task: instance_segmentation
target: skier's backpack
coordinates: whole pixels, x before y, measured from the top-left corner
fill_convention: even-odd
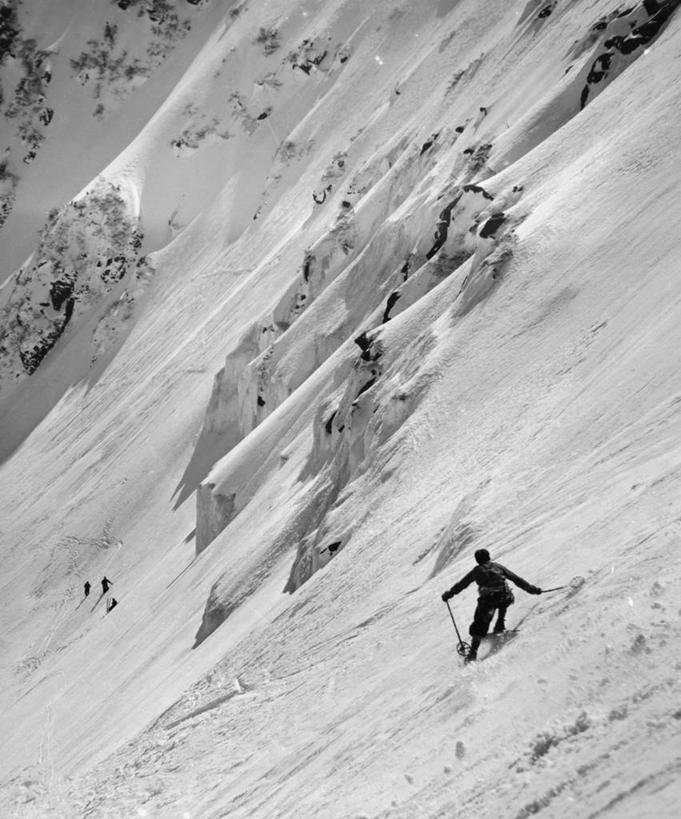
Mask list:
[[[496,607],[502,607],[511,605],[515,599],[513,593],[506,580],[503,568],[498,564],[489,562],[479,566],[479,594],[485,601]]]

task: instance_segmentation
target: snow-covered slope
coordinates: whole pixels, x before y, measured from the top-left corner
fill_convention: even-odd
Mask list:
[[[7,0],[1,8],[3,267],[0,294],[0,477],[2,488],[2,814],[11,816],[390,817],[674,816],[679,798],[679,465],[681,458],[679,167],[681,2],[547,2],[276,0],[260,3],[129,0],[106,2]],[[469,569],[480,547],[541,587],[572,586],[535,598],[518,591],[508,622],[519,630],[503,643],[485,643],[477,665],[462,666],[442,592]],[[465,634],[475,601],[472,589],[452,601],[458,625]],[[98,579],[109,576],[118,606],[107,615]]]

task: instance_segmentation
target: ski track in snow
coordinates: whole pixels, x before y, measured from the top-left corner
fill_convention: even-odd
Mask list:
[[[479,3],[474,0],[223,3],[213,0],[10,3],[0,19],[0,109],[4,122],[0,168],[0,468],[3,565],[1,815],[15,817],[471,817],[673,817],[681,797],[679,481],[681,386],[674,350],[679,349],[678,138],[681,4],[675,0]],[[478,547],[543,588],[581,582],[538,598],[518,591],[507,621],[514,634],[484,642],[476,664],[463,665],[441,593],[468,570]],[[470,589],[451,602],[464,640],[476,600]],[[107,614],[97,584],[110,576],[119,605]]]

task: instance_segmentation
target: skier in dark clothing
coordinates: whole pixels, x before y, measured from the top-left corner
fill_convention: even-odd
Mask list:
[[[111,600],[107,601],[107,613],[111,611],[118,603],[116,599],[112,597]]]
[[[84,585],[84,595],[85,597],[89,596],[91,585],[89,581],[86,581]]]
[[[109,588],[112,584],[112,582],[106,578],[106,576],[105,575],[102,579],[101,583],[103,592],[101,593],[106,594]]]
[[[494,630],[495,634],[505,632],[505,617],[507,609],[514,601],[514,595],[506,581],[509,580],[530,594],[541,594],[542,590],[516,575],[500,564],[491,561],[489,553],[486,549],[479,549],[474,553],[478,565],[447,591],[443,593],[442,598],[445,602],[466,588],[474,581],[479,585],[479,596],[473,621],[468,629],[472,638],[471,649],[465,661],[476,660],[478,650],[481,640],[488,632],[495,610],[499,610]]]

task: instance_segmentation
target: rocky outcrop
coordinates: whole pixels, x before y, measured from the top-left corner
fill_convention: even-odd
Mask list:
[[[644,49],[658,38],[668,23],[671,17],[681,4],[681,0],[645,0],[635,8],[617,13],[615,17],[596,29],[603,32],[600,37],[602,45],[590,68],[580,95],[580,108],[582,108],[639,57],[644,53]]]
[[[597,18],[584,34],[570,45],[565,56],[565,67],[563,73],[511,127],[499,134],[489,156],[489,163],[498,168],[503,168],[524,156],[554,134],[576,116],[648,50],[664,31],[681,4],[681,0],[645,0],[632,7],[619,8]],[[538,26],[544,26],[558,14],[559,5],[552,13],[538,19],[542,5],[531,0],[524,15],[525,21],[520,28],[520,37],[532,37]]]
[[[12,0],[0,9],[0,107],[5,103],[2,113],[5,124],[2,135],[7,144],[0,145],[4,155],[0,165],[0,229],[14,206],[16,188],[20,179],[22,165],[28,165],[35,159],[46,136],[46,130],[52,121],[54,112],[47,99],[48,87],[52,77],[51,51],[39,48],[36,39],[23,36],[18,14],[18,1]],[[7,87],[5,75],[12,80]]]
[[[141,252],[142,234],[131,216],[118,187],[103,181],[79,198],[52,212],[44,228],[35,255],[13,276],[0,310],[0,391],[33,374],[73,323],[102,306],[104,313],[94,332],[91,360],[96,360],[112,345],[131,317],[133,304],[151,274],[151,268]],[[109,303],[109,297],[116,295],[115,303]]]
[[[137,15],[137,27],[144,27],[146,36],[142,39],[143,49],[131,50],[129,42],[122,43],[119,34],[119,16],[115,15],[105,23],[99,37],[88,41],[84,50],[70,61],[72,74],[76,81],[89,89],[96,104],[92,115],[98,118],[104,118],[137,88],[147,80],[191,29],[191,19],[181,15],[176,8],[165,0],[119,0],[116,5],[120,11]]]

